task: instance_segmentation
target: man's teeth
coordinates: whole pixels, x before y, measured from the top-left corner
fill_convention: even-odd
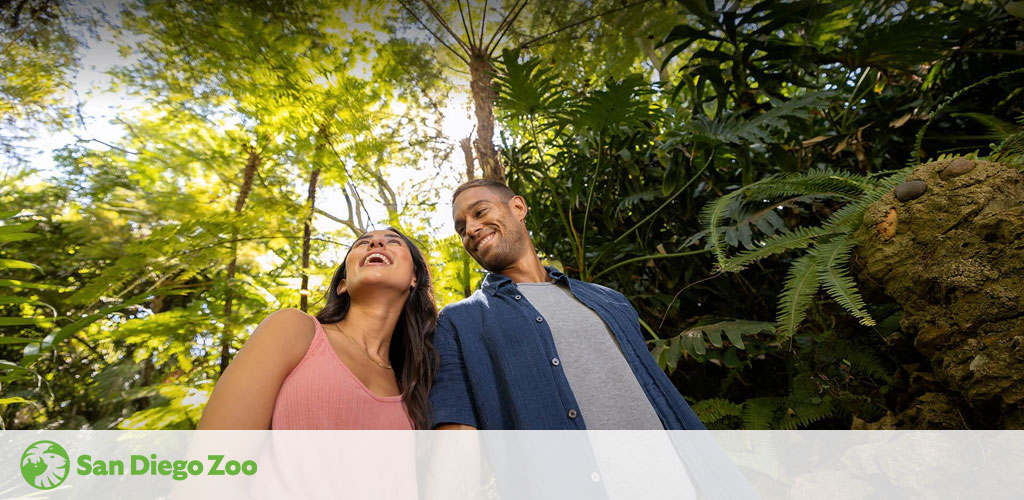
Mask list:
[[[494,233],[492,233],[487,236],[483,238],[477,246],[477,250],[478,249],[488,242],[494,237]]]

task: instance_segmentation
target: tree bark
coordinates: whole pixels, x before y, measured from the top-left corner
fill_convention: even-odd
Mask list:
[[[221,340],[220,372],[222,375],[230,362],[230,349],[233,339],[231,319],[233,308],[232,282],[236,273],[237,263],[237,227],[233,232],[231,248],[231,259],[227,269],[224,314],[224,330]],[[261,159],[259,153],[254,147],[249,147],[249,154],[243,174],[243,181],[233,210],[236,215],[240,214],[244,207],[251,190],[256,171]]]
[[[310,261],[311,226],[315,208],[315,197],[318,180],[321,170],[320,168],[316,168],[312,171],[309,183],[307,197],[309,209],[304,222],[303,237],[301,273],[300,302],[300,308],[303,312],[307,312],[309,294],[308,285],[309,277],[308,272]]]
[[[473,98],[475,115],[477,122],[477,138],[474,142],[476,155],[484,178],[504,181],[505,174],[493,143],[494,121],[494,114],[493,110],[495,97],[492,79],[493,71],[488,54],[480,50],[475,50],[470,56],[471,93]]]
[[[460,140],[460,146],[464,154],[466,166],[466,180],[471,181],[475,179],[474,157],[471,136],[470,136]]]

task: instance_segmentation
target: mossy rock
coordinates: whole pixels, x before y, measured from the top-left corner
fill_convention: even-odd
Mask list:
[[[901,202],[892,191],[867,209],[862,227],[854,234],[858,242],[855,260],[860,284],[867,290],[880,290],[903,306],[902,332],[913,336],[915,348],[930,359],[939,381],[971,405],[999,400],[1009,413],[1024,407],[1024,174],[1015,168],[991,162],[960,158],[922,164],[906,180],[925,182],[928,188],[919,196]]]

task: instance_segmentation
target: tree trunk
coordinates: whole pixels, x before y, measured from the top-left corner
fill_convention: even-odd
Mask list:
[[[221,341],[220,371],[222,375],[230,362],[230,349],[233,339],[231,319],[233,308],[232,283],[237,269],[237,245],[238,233],[237,228],[233,230],[231,249],[231,258],[227,270],[224,312],[224,330]],[[251,190],[256,171],[260,162],[260,156],[254,147],[250,147],[249,154],[243,176],[243,181],[233,210],[236,215],[240,214],[244,207]]]
[[[492,79],[493,71],[489,57],[484,51],[480,50],[472,52],[470,61],[471,89],[474,105],[474,110],[477,122],[477,138],[474,143],[478,162],[485,178],[504,181],[505,175],[504,170],[500,162],[493,142],[494,122],[494,114],[493,110],[495,98]]]
[[[312,220],[315,208],[315,197],[318,180],[321,169],[316,167],[312,172],[309,183],[307,197],[309,209],[307,216],[304,222],[301,273],[300,302],[300,309],[306,313],[308,306],[308,295],[309,297],[308,282],[309,278],[308,273],[310,257],[311,230]]]
[[[463,151],[466,165],[466,178],[467,182],[475,179],[474,156],[472,148],[472,141],[471,136],[465,138],[460,141],[460,146]]]

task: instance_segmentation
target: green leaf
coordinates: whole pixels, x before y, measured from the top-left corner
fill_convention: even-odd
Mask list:
[[[9,344],[31,343],[36,342],[40,342],[40,339],[33,338],[19,337],[13,337],[5,336],[0,338],[0,345]]]
[[[856,284],[850,275],[848,265],[852,250],[856,243],[851,237],[843,235],[821,245],[814,250],[816,265],[818,272],[818,278],[827,293],[865,326],[875,326],[875,322],[866,310],[866,306],[857,289]]]
[[[1007,2],[1004,6],[1005,10],[1010,14],[1018,18],[1024,19],[1024,1],[1015,1],[1011,2]]]
[[[21,397],[8,397],[6,398],[0,398],[0,406],[6,406],[10,404],[22,403],[26,403],[31,404],[35,402],[28,400]]]
[[[754,398],[744,402],[741,416],[744,422],[744,428],[748,430],[767,430],[772,428],[771,424],[774,419],[775,412],[779,410],[781,406],[781,398]]]
[[[49,318],[35,318],[13,317],[0,317],[0,326],[10,326],[33,325],[48,321],[53,321]]]
[[[772,255],[778,254],[788,250],[805,248],[814,243],[817,238],[837,232],[820,227],[801,227],[787,233],[779,234],[767,239],[760,248],[742,252],[731,258],[727,259],[722,267],[723,271],[730,272],[736,272],[757,261]]]
[[[74,334],[98,320],[103,318],[112,313],[146,302],[152,296],[168,292],[165,290],[154,290],[130,298],[119,304],[104,308],[92,314],[78,320],[57,330],[43,339],[42,344],[41,352],[51,349],[53,346],[58,344],[68,337]]]
[[[812,255],[808,254],[794,261],[789,270],[777,307],[777,319],[778,331],[780,338],[788,338],[795,334],[799,325],[804,320],[808,308],[819,286],[817,267]]]
[[[9,235],[13,233],[22,233],[34,227],[37,224],[34,222],[30,222],[28,223],[20,223],[0,226],[0,242],[6,241],[4,239],[5,235]]]
[[[27,372],[39,377],[39,374],[35,371],[31,369],[9,361],[5,360],[0,360],[0,369],[5,369],[22,371]]]
[[[23,288],[39,289],[44,290],[55,290],[59,288],[58,286],[46,284],[27,282],[18,280],[6,279],[0,279],[0,286]]]
[[[7,234],[0,234],[0,243],[3,243],[29,240],[39,238],[42,236],[35,233],[9,233]]]
[[[38,270],[42,273],[42,269],[38,266],[31,263],[18,260],[6,259],[0,259],[0,269],[34,269]]]
[[[743,406],[721,398],[701,400],[693,405],[692,408],[700,420],[707,425],[713,424],[729,417],[741,417]]]
[[[681,355],[681,343],[679,338],[670,341],[668,350],[666,356],[666,363],[670,370],[674,370],[677,366],[678,361]]]

